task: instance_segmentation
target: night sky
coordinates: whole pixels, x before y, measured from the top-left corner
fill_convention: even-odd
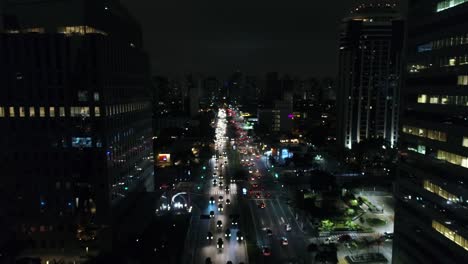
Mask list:
[[[251,74],[263,74],[270,71],[276,71],[299,76],[334,77],[337,69],[337,41],[340,21],[349,9],[353,1],[349,0],[268,0],[238,0],[234,1],[194,0],[177,1],[149,0],[121,0],[140,22],[143,28],[145,48],[150,53],[153,73],[172,76],[188,73],[212,74],[222,77],[236,70]]]

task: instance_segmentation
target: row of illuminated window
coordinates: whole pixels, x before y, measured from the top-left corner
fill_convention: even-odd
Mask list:
[[[428,180],[424,180],[423,183],[423,187],[428,191],[438,195],[439,196],[447,200],[454,202],[458,202],[460,199],[455,195],[447,191],[438,185],[433,183],[432,182]]]
[[[437,221],[433,220],[432,223],[432,228],[436,230],[438,232],[443,235],[450,240],[463,248],[468,251],[468,239],[467,239],[460,235],[456,232],[442,224]]]
[[[457,6],[466,2],[468,2],[468,0],[444,0],[438,2],[436,8],[436,12],[440,12]]]
[[[418,94],[417,102],[423,104],[427,103],[432,104],[451,105],[468,106],[468,96],[448,95],[432,95],[420,94],[419,96]]]
[[[47,107],[22,107],[24,106],[14,107],[15,106],[6,107],[0,106],[0,117],[53,117],[66,117],[67,115],[65,107],[53,107],[55,106]],[[73,117],[90,117],[91,115],[90,107],[84,106],[77,107],[70,107],[68,116]],[[94,106],[94,117],[101,117],[101,110],[99,106]]]
[[[434,140],[445,142],[447,141],[447,134],[444,132],[428,129],[409,126],[404,125],[402,129],[403,133],[409,134],[420,137],[427,138]]]
[[[68,35],[75,35],[96,34],[100,34],[105,36],[109,35],[107,33],[103,31],[90,26],[86,26],[81,25],[77,26],[66,26],[57,28],[57,33]],[[5,33],[13,34],[26,33],[45,33],[45,32],[44,28],[28,28],[26,29],[15,29],[5,30]]]
[[[467,157],[441,150],[438,150],[437,153],[437,159],[442,160],[461,167],[468,168],[468,157]]]
[[[0,106],[0,117],[68,117],[90,117],[94,113],[94,117],[99,117],[105,113],[101,113],[101,109],[98,105],[93,108],[86,106],[69,107],[69,114],[67,114],[67,107],[25,107],[21,106],[17,107],[13,106],[7,107]],[[107,106],[107,112],[109,116],[140,110],[142,110],[150,105],[147,103],[136,103],[134,104],[130,104]],[[93,113],[91,112],[91,109],[95,109]]]
[[[451,67],[459,65],[467,65],[468,63],[468,54],[464,54],[466,55],[455,56],[451,56],[443,57],[439,59],[439,66],[442,67]]]
[[[442,39],[432,41],[418,46],[417,49],[418,52],[424,52],[449,47],[468,44],[468,34],[461,34],[463,35],[454,36]]]
[[[135,103],[133,104],[127,104],[119,105],[107,106],[106,112],[107,112],[109,116],[111,116],[119,114],[126,113],[139,110],[142,110],[146,108],[150,107],[150,103]]]
[[[447,56],[440,58],[439,59],[439,66],[442,67],[453,67],[459,65],[468,65],[468,54],[464,54],[466,55],[454,56]],[[411,64],[407,66],[407,69],[409,73],[417,73],[423,70],[425,70],[434,66],[434,64],[430,63],[426,63],[424,64]]]

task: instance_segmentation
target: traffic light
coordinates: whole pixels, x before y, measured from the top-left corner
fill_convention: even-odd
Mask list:
[[[203,166],[203,170],[206,170],[206,166]]]
[[[275,178],[279,178],[279,177],[278,173],[275,173],[274,177],[275,175]]]

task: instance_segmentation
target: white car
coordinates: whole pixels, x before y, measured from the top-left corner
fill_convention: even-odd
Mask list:
[[[292,230],[291,225],[290,224],[286,224],[285,227],[286,231],[289,232]]]

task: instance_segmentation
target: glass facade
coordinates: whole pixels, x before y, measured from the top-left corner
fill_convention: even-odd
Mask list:
[[[441,12],[448,9],[455,7],[462,4],[466,2],[468,2],[468,0],[445,0],[437,3],[436,13],[437,12]]]

